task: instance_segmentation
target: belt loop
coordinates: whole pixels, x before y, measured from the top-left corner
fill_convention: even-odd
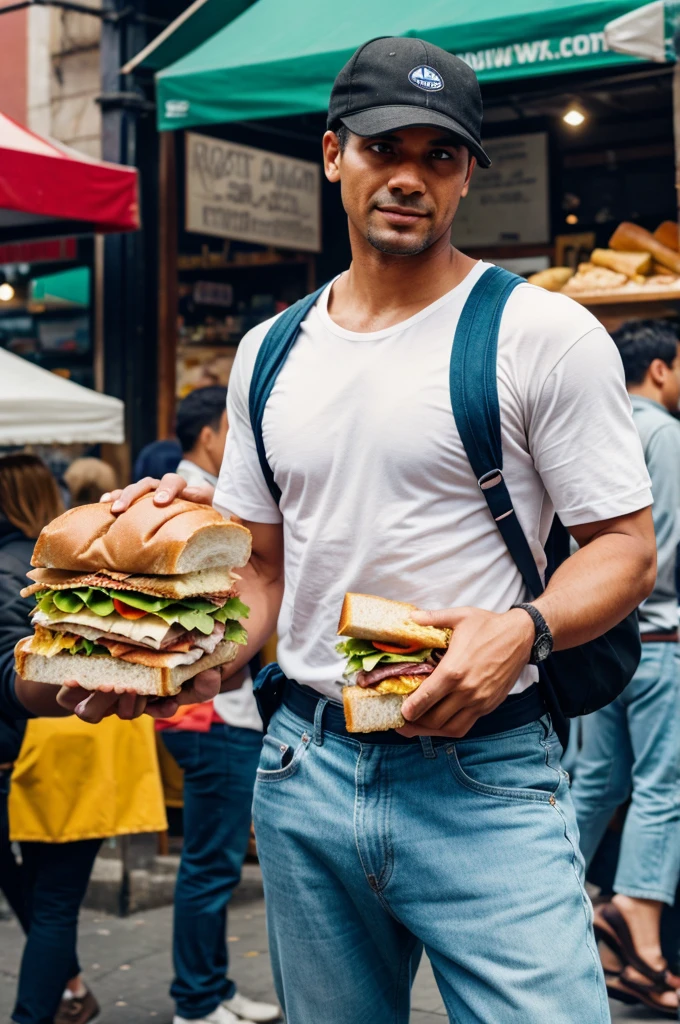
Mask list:
[[[313,738],[315,744],[320,746],[323,742],[323,726],[322,721],[325,708],[329,701],[327,698],[322,698],[318,700],[314,715]]]
[[[432,737],[428,736],[419,736],[420,740],[423,756],[429,759],[436,758],[436,752],[433,746]]]

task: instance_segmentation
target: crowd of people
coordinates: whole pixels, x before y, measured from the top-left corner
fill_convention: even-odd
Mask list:
[[[238,587],[250,610],[248,644],[224,670],[196,676],[175,698],[126,706],[116,693],[51,688],[14,675],[11,649],[27,630],[30,602],[18,596],[39,529],[61,510],[60,489],[37,457],[20,453],[0,459],[0,859],[3,887],[27,936],[13,1018],[16,1024],[85,1024],[98,1010],[76,958],[76,918],[102,836],[165,828],[152,725],[184,771],[184,841],[176,889],[173,943],[175,1023],[247,1024],[285,1018],[289,1024],[408,1022],[412,979],[426,950],[450,1021],[460,1024],[606,1024],[609,995],[674,1020],[678,1014],[678,948],[663,947],[663,916],[674,915],[680,870],[680,694],[677,561],[680,538],[680,333],[670,321],[630,322],[611,337],[587,310],[566,297],[537,289],[450,246],[451,224],[475,168],[490,165],[481,142],[481,99],[474,73],[460,60],[420,39],[375,39],[359,49],[335,81],[323,145],[326,177],[341,184],[354,260],[349,270],[282,317],[252,330],[240,343],[228,388],[197,389],[177,409],[177,441],[152,445],[138,456],[139,480],[121,490],[88,460],[66,475],[72,502],[104,499],[119,516],[148,491],[159,506],[178,498],[207,503],[249,527],[254,550]],[[452,631],[448,648],[428,676],[402,703],[403,728],[357,735],[347,730],[339,704],[341,663],[335,647],[339,607],[346,592],[381,594],[422,608],[415,621]],[[264,881],[271,960],[280,1007],[254,1002],[238,991],[228,972],[226,912],[248,845],[252,813]],[[78,777],[125,780],[121,757],[149,782],[113,818],[99,814]],[[592,642],[606,634],[611,666],[621,652],[613,628],[636,615],[642,640],[638,668],[600,679]],[[453,357],[476,333],[495,369],[475,391],[455,376],[475,369]],[[555,514],[572,536],[574,554],[549,567],[546,546]],[[582,675],[557,680],[555,656],[581,651]],[[567,745],[564,697],[585,693]],[[254,658],[276,630],[279,659],[259,670]],[[463,413],[485,401],[490,438]],[[587,868],[600,890],[593,909],[585,885]]]

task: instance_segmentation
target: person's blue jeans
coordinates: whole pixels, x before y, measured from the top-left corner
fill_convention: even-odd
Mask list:
[[[93,865],[102,840],[92,839],[63,843],[21,842],[21,847],[28,919],[28,932],[21,963],[16,1001],[11,1019],[19,1024],[52,1024],[67,982],[81,973],[76,953],[78,915],[88,884]]]
[[[170,993],[176,1004],[178,1015],[187,1019],[199,1019],[213,1012],[222,1000],[232,998],[236,985],[227,977],[228,961],[226,931],[227,905],[240,877],[250,835],[253,786],[262,743],[262,733],[214,723],[208,733],[167,729],[162,734],[167,747],[184,771],[183,846],[175,893],[173,939],[173,955],[175,974]]]
[[[282,706],[273,716],[265,739],[255,788],[254,817],[265,890],[271,957],[278,996],[289,1024],[405,1024],[409,1020],[410,987],[423,945],[429,957],[451,1022],[462,1024],[602,1024],[610,1020],[604,981],[592,930],[592,908],[583,886],[583,862],[568,784],[560,763],[561,748],[546,719],[512,731],[481,739],[394,745],[366,744],[322,730],[318,705],[315,728]]]
[[[592,859],[615,809],[632,794],[624,828],[614,886],[615,893],[673,904],[680,874],[680,677],[677,643],[644,643],[639,668],[623,694],[610,705],[582,719],[583,741],[572,791],[581,837],[581,848],[587,864]]]

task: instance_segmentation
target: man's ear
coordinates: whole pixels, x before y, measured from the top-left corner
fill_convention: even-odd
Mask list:
[[[657,387],[661,387],[665,381],[669,368],[665,362],[659,358],[653,360],[648,369],[648,375],[652,383]]]
[[[322,144],[323,150],[325,175],[330,182],[335,183],[340,180],[340,164],[342,156],[337,136],[334,132],[328,131],[324,134]]]
[[[461,197],[467,196],[473,171],[477,164],[476,158],[471,154],[469,154],[469,158],[467,171],[464,185],[461,193]]]
[[[195,447],[198,447],[203,450],[209,447],[215,433],[213,430],[207,423],[201,430],[198,436]]]

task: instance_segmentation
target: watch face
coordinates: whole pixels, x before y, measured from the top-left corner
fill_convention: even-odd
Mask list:
[[[546,659],[552,651],[553,645],[552,637],[547,633],[542,634],[536,639],[533,650],[533,660],[538,663]]]

